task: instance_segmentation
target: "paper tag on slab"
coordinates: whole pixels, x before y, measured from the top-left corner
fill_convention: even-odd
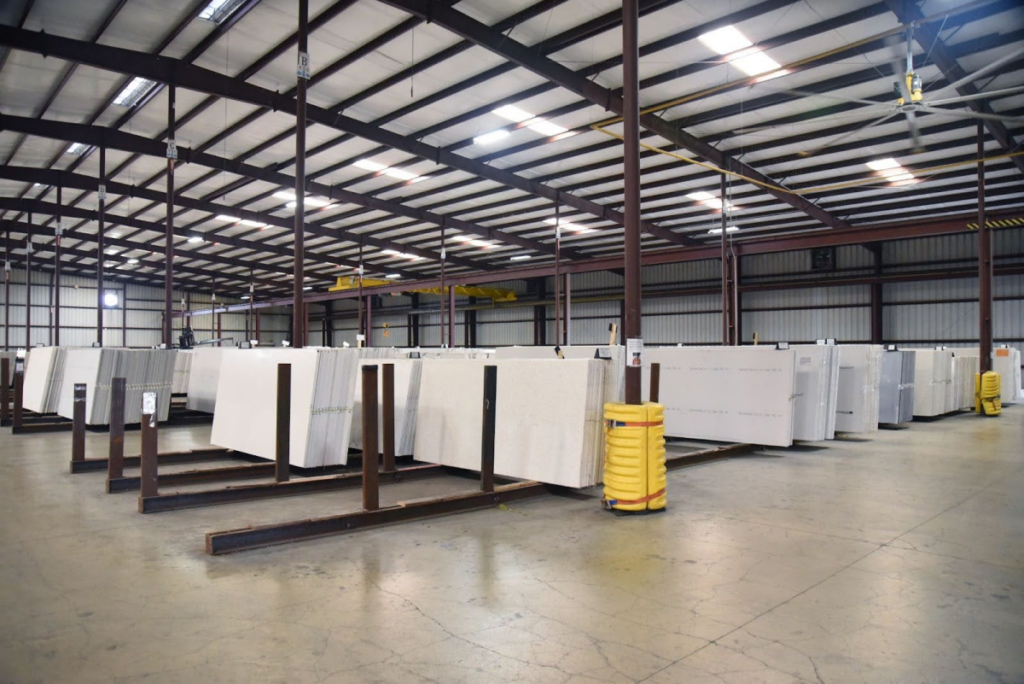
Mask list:
[[[626,340],[626,361],[627,365],[637,367],[642,367],[643,363],[643,352],[644,346],[642,338],[631,338]]]
[[[142,413],[148,415],[152,415],[156,413],[157,399],[157,394],[153,392],[143,392],[143,404]]]

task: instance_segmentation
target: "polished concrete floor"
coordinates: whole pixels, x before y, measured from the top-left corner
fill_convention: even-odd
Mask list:
[[[68,475],[69,435],[0,436],[0,682],[374,682],[416,683],[753,682],[1024,682],[1024,405],[994,420],[962,415],[869,436],[716,462],[670,473],[670,510],[664,515],[620,519],[600,510],[596,490],[581,498],[548,496],[498,509],[215,558],[204,555],[203,533],[250,524],[330,514],[359,507],[358,491],[141,516],[133,494],[103,495],[102,474]],[[465,488],[468,481],[448,479],[382,488],[383,503]],[[205,444],[209,428],[179,428],[161,433],[163,451]],[[90,455],[104,455],[104,435],[88,435]]]

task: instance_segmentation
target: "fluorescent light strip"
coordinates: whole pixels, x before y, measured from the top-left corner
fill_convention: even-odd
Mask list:
[[[532,114],[512,105],[505,105],[492,111],[494,114],[517,123],[521,123],[535,118],[536,117]]]
[[[866,166],[875,171],[881,171],[900,168],[901,166],[899,162],[892,158],[885,158],[883,159],[873,160],[866,163]]]
[[[515,261],[528,260],[531,258],[531,255],[517,255],[519,256],[514,256],[510,258],[511,261]]]
[[[359,159],[351,165],[368,171],[377,172],[381,171],[387,168],[387,166],[368,159]]]
[[[216,220],[233,223],[237,223],[241,220],[240,218],[228,215],[216,215]]]
[[[708,234],[715,235],[721,235],[723,229],[719,228],[709,229]],[[726,233],[731,233],[738,232],[740,228],[733,226],[726,226]]]
[[[463,235],[461,236],[454,236],[453,239],[459,242],[483,248],[490,248],[496,246],[492,243],[489,243],[485,241],[473,238],[470,236]]]
[[[590,228],[566,221],[559,221],[560,225],[563,229],[581,234],[591,233],[595,231],[595,229]],[[545,220],[545,223],[554,226],[556,225],[556,219],[550,218]]]
[[[729,58],[729,62],[751,77],[777,71],[782,67],[777,62],[769,57],[758,48],[752,48],[743,52],[738,56]]]
[[[560,135],[568,131],[564,128],[544,119],[540,119],[535,123],[528,125],[530,129],[547,136],[553,136]]]
[[[509,131],[502,129],[499,129],[474,137],[474,144],[485,145],[491,144],[506,138],[510,135]]]
[[[387,249],[382,251],[382,253],[389,256],[394,256],[409,259],[414,261],[418,261],[424,258],[413,254],[399,252],[399,251],[391,249]]]
[[[721,199],[703,191],[696,191],[698,192],[689,193],[687,197],[704,205],[717,210],[722,210],[723,204]],[[726,210],[732,211],[736,211],[740,210],[737,206],[727,201],[725,205]]]
[[[87,145],[81,143],[75,142],[70,145],[66,150],[66,153],[74,155],[81,155],[88,149]]]
[[[388,274],[384,276],[387,279],[397,279],[401,277],[400,274]]]
[[[740,50],[751,47],[753,43],[737,29],[733,25],[729,25],[706,33],[699,36],[698,40],[710,49],[721,55],[725,55]]]

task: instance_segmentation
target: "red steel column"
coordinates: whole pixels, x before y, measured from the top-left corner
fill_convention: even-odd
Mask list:
[[[624,243],[625,287],[625,331],[627,340],[641,340],[641,267],[639,129],[638,70],[638,0],[623,0],[623,23],[624,175],[625,203],[624,210],[625,222]],[[641,392],[641,368],[630,363],[632,359],[627,359],[625,374],[625,400],[627,404],[639,405],[642,401]]]
[[[445,273],[446,251],[446,224],[442,218],[441,229],[441,247],[440,292],[440,318],[439,322],[440,326],[439,335],[440,335],[439,346],[444,348],[445,344],[445,314],[446,310],[445,297]]]
[[[26,305],[25,348],[31,348],[31,331],[32,295],[32,282],[31,262],[33,246],[32,241],[33,237],[30,232],[26,237],[26,256],[25,260],[26,276]],[[33,217],[32,212],[28,212],[28,222],[31,226],[33,222]]]
[[[5,238],[5,305],[4,309],[5,321],[4,325],[5,329],[4,346],[5,350],[10,350],[10,270],[11,266],[10,261],[10,229],[7,228]]]
[[[54,262],[55,266],[53,288],[53,338],[55,346],[60,346],[60,310],[61,288],[61,244],[63,232],[62,201],[62,186],[58,185],[57,190],[57,209],[58,213],[56,225],[55,248]]]
[[[173,228],[174,170],[177,155],[175,137],[175,97],[176,89],[173,83],[168,88],[168,125],[167,180],[165,235],[165,247],[164,312],[162,341],[166,348],[170,349],[172,345],[173,325],[172,309],[173,289],[173,267],[174,251]]]
[[[993,254],[990,229],[986,227],[985,204],[985,178],[984,161],[978,161],[978,233],[979,299],[979,330],[980,372],[983,373],[992,369],[992,348],[993,344],[992,305]],[[984,158],[985,129],[983,122],[979,121],[977,127],[977,155],[979,160]]]
[[[306,347],[305,330],[305,314],[303,305],[304,265],[305,160],[306,134],[306,89],[309,76],[308,41],[308,0],[299,0],[298,17],[298,53],[296,103],[295,207],[294,222],[293,335],[292,345],[296,348]]]
[[[721,296],[722,318],[721,322],[722,328],[722,345],[730,345],[730,319],[729,268],[727,234],[727,219],[726,198],[727,188],[726,177],[723,173],[720,178],[721,219],[720,223],[721,265]]]
[[[97,242],[97,342],[102,348],[103,342],[103,321],[104,269],[105,251],[104,246],[105,224],[105,202],[106,198],[105,179],[106,156],[105,146],[100,146],[98,190],[98,219]]]
[[[556,192],[555,213],[555,227],[556,231],[555,242],[555,258],[553,282],[554,282],[554,307],[555,321],[554,338],[556,346],[563,344],[562,326],[561,317],[561,289],[560,266],[560,239],[561,235],[560,216],[560,203]]]

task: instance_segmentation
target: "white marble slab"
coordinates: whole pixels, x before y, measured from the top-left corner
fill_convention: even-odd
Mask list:
[[[879,416],[879,389],[881,377],[881,345],[839,345],[839,385],[837,399],[835,431],[842,432],[864,433],[878,430]]]
[[[795,353],[791,350],[777,350],[752,347],[650,347],[644,350],[643,396],[648,396],[650,363],[660,362],[660,401],[665,407],[666,436],[694,439],[788,447],[793,442],[794,380]]]
[[[359,360],[360,373],[363,366],[369,364],[378,364],[378,405],[379,409],[378,422],[378,447],[383,448],[383,374],[382,365],[386,363],[394,364],[395,426],[395,456],[407,456],[413,454],[422,365],[422,361],[418,359],[364,359]],[[355,449],[362,449],[362,418],[361,381],[357,380],[357,387],[354,399],[350,446]]]

